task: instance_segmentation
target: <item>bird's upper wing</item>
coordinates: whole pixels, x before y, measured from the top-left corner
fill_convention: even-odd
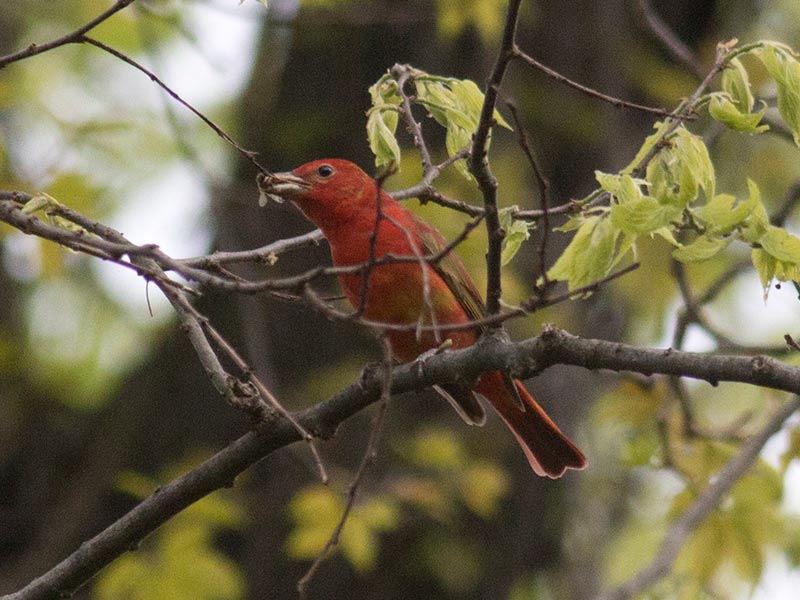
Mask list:
[[[431,265],[435,272],[441,277],[471,320],[478,321],[487,316],[486,310],[480,293],[457,255],[452,250],[437,262]],[[423,255],[434,255],[440,253],[448,244],[439,232],[421,219],[413,216],[422,247],[421,251]],[[513,379],[507,372],[503,372],[504,384],[510,395],[513,402],[524,412],[525,406]],[[454,393],[448,386],[440,386],[450,393],[451,398],[447,398],[452,404]],[[488,328],[484,325],[477,325],[478,330],[482,333]],[[463,397],[463,393],[457,394]]]
[[[448,252],[443,258],[431,266],[446,284],[471,320],[479,321],[487,316],[484,304],[480,294],[461,261],[454,252]],[[446,247],[447,243],[439,231],[420,219],[414,216],[415,223],[422,247],[421,251],[423,255],[436,255]],[[481,332],[485,331],[486,326],[478,326]]]

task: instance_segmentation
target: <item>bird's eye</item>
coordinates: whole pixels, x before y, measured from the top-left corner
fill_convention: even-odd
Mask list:
[[[317,172],[320,177],[326,178],[330,176],[334,173],[334,168],[329,165],[325,164],[318,167]]]

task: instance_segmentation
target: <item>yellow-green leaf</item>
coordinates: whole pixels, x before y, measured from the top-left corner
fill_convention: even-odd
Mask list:
[[[448,430],[438,428],[434,428],[422,432],[413,438],[410,448],[410,459],[418,465],[429,467],[439,470],[446,470],[462,467],[466,462],[463,446],[459,440]]]
[[[588,220],[580,227],[570,243],[550,270],[549,274],[550,278],[567,281],[570,290],[589,285],[606,276],[614,263],[616,242],[621,230],[612,226],[610,219],[595,217]]]
[[[769,129],[769,125],[758,125],[767,109],[763,109],[757,113],[742,113],[737,106],[730,98],[723,94],[717,93],[712,96],[709,106],[709,114],[716,120],[734,130],[753,133],[760,133]]]
[[[381,167],[391,164],[400,165],[401,152],[395,136],[398,114],[393,110],[388,110],[373,109],[369,114],[367,124],[367,132],[370,148],[375,156],[376,166]]]
[[[505,236],[503,242],[501,257],[502,265],[507,265],[514,257],[521,247],[524,242],[529,239],[531,230],[535,228],[535,223],[528,223],[524,221],[513,219],[512,215],[518,208],[516,205],[499,210],[500,225],[505,232]]]
[[[800,64],[795,57],[782,46],[775,44],[770,44],[756,53],[778,85],[778,108],[782,117],[793,133],[795,144],[800,146]]]
[[[750,209],[750,213],[744,222],[742,228],[742,237],[747,241],[751,243],[756,243],[765,233],[769,225],[769,217],[763,204],[760,198],[760,190],[753,180],[748,179],[749,198],[747,202]]]
[[[469,114],[474,115],[477,124],[485,99],[485,95],[474,81],[467,79],[463,80],[454,80],[451,86],[453,93],[462,103]],[[497,110],[495,110],[493,116],[498,125],[510,130],[513,128],[506,122]]]
[[[758,272],[762,287],[766,292],[775,276],[777,266],[777,262],[774,257],[769,254],[761,248],[754,248],[751,252],[751,259],[756,270]]]
[[[611,208],[611,221],[614,225],[626,233],[637,234],[651,233],[668,226],[670,222],[680,217],[681,209],[675,206],[662,204],[650,197],[643,197],[634,202],[614,204]]]
[[[748,218],[755,208],[757,197],[752,195],[746,200],[736,203],[735,197],[729,194],[717,194],[706,205],[692,210],[693,215],[710,229],[723,234],[729,233]]]
[[[714,197],[715,179],[714,168],[706,147],[701,138],[680,127],[670,139],[670,146],[662,151],[657,158],[650,162],[647,169],[647,179],[650,184],[650,194],[663,204],[670,204],[683,208],[696,199],[701,188],[705,191],[706,198]]]
[[[754,102],[748,75],[741,61],[737,58],[733,58],[728,63],[722,77],[722,88],[731,98],[736,107],[740,113],[749,113],[752,109]]]
[[[659,121],[654,124],[655,132],[646,138],[645,141],[629,165],[627,165],[620,173],[627,174],[632,172],[654,147],[658,143],[663,139],[664,134],[671,124],[667,121]]]
[[[779,261],[796,264],[800,262],[800,238],[789,233],[781,228],[773,226],[768,226],[766,233],[758,240],[764,250]]]
[[[697,238],[691,243],[676,249],[672,252],[672,256],[677,260],[684,263],[700,262],[711,258],[727,247],[731,240],[729,237],[719,237],[706,235],[702,235]]]

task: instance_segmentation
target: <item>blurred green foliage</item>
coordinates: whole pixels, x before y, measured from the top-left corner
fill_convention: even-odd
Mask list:
[[[372,570],[378,564],[381,535],[390,535],[402,526],[417,529],[422,533],[411,555],[418,557],[422,567],[433,575],[444,589],[460,593],[472,591],[481,575],[480,552],[473,537],[463,534],[455,544],[450,526],[459,521],[464,510],[486,520],[493,519],[510,488],[509,476],[500,464],[473,456],[450,429],[428,426],[408,440],[404,440],[397,449],[411,469],[412,474],[378,483],[375,488],[361,487],[342,531],[338,549],[356,571]],[[302,560],[314,559],[322,551],[342,516],[346,502],[344,494],[318,483],[299,490],[288,507],[293,529],[285,545],[290,558]]]
[[[296,559],[312,559],[321,553],[342,517],[345,506],[342,496],[324,485],[315,485],[299,491],[295,496],[289,506],[290,516],[296,527],[286,541],[287,554]],[[397,507],[390,501],[378,498],[370,498],[355,506],[350,512],[339,537],[338,547],[353,567],[358,571],[371,570],[376,564],[379,546],[378,534],[396,529],[400,523]]]
[[[235,563],[214,546],[215,538],[220,531],[243,528],[245,518],[239,505],[230,494],[218,492],[195,503],[168,522],[141,544],[136,551],[123,556],[102,572],[93,587],[93,598],[100,600],[148,600],[157,599],[166,600],[190,598],[201,600],[236,599],[245,597],[245,588],[242,573]],[[117,479],[117,489],[140,499],[157,492],[158,482],[136,473],[124,472]],[[195,464],[195,460],[183,462],[165,471],[159,481],[166,483]]]
[[[474,28],[478,33],[483,43],[488,46],[497,41],[501,35],[504,21],[505,6],[501,3],[491,0],[473,0],[469,2],[465,2],[458,0],[437,0],[437,24],[440,32],[443,37],[452,39],[463,33],[468,28]]]

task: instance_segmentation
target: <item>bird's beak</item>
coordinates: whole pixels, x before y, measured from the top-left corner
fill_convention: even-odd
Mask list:
[[[258,187],[260,192],[259,197],[259,206],[265,206],[268,200],[272,200],[278,203],[282,203],[286,199],[294,199],[310,188],[310,184],[289,172],[266,174],[259,174],[257,178]]]

